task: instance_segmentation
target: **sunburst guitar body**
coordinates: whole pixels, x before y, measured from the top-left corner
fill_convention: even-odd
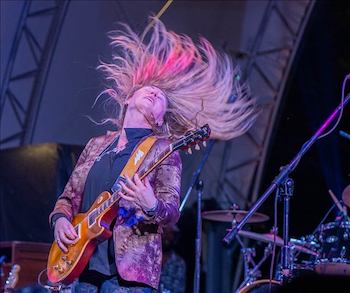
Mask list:
[[[98,243],[108,239],[112,234],[110,226],[117,213],[117,205],[113,205],[95,217],[95,211],[102,210],[110,200],[112,196],[108,191],[101,193],[87,212],[78,214],[73,219],[72,224],[78,236],[78,240],[73,244],[68,247],[68,252],[64,253],[58,246],[56,242],[53,243],[49,254],[47,271],[48,277],[51,282],[68,284],[74,281],[81,273],[87,264]]]

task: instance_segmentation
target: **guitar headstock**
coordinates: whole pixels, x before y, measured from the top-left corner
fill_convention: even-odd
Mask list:
[[[197,129],[187,133],[182,137],[176,141],[172,143],[151,162],[148,166],[138,171],[139,176],[141,180],[144,178],[153,170],[173,152],[180,149],[186,149],[190,153],[192,145],[195,145],[195,149],[199,149],[198,143],[202,141],[205,147],[205,140],[209,139],[210,133],[210,129],[208,124],[207,124]]]
[[[205,125],[195,130],[187,132],[185,136],[184,136],[178,140],[171,144],[172,150],[184,149],[191,153],[191,146],[195,145],[195,149],[199,151],[199,147],[198,143],[202,141],[204,146],[205,146],[205,141],[209,138],[211,130],[210,129],[208,124],[205,124]]]

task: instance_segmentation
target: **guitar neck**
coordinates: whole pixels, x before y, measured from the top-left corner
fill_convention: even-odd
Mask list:
[[[151,172],[162,162],[168,157],[170,156],[173,151],[172,150],[171,145],[169,145],[166,149],[159,154],[151,163],[139,171],[138,174],[141,180],[142,180]]]

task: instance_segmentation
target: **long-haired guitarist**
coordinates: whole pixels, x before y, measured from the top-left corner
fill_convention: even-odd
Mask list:
[[[115,51],[112,63],[102,63],[99,67],[105,74],[109,85],[103,93],[108,95],[115,104],[115,116],[107,119],[103,122],[113,122],[119,130],[90,140],[83,151],[71,176],[63,192],[60,196],[50,216],[50,221],[54,228],[54,237],[60,249],[65,252],[76,242],[79,236],[71,223],[73,217],[78,213],[88,211],[101,192],[111,190],[122,170],[139,144],[151,135],[158,138],[141,165],[155,158],[169,143],[173,139],[181,137],[189,130],[208,123],[211,129],[211,137],[226,140],[239,136],[250,127],[256,115],[254,100],[248,97],[247,88],[240,86],[238,72],[227,55],[218,53],[206,39],[200,39],[197,45],[187,35],[179,35],[166,29],[162,22],[154,18],[154,27],[142,38],[125,25],[122,31],[116,31],[111,34],[111,44]],[[178,152],[173,152],[142,181],[137,174],[121,183],[122,189],[119,193],[121,197],[113,226],[113,237],[98,244],[74,288],[75,292],[150,292],[152,288],[158,289],[162,258],[161,239],[162,227],[176,223],[179,217],[179,198],[181,175],[181,160]],[[141,159],[143,153],[134,156],[135,161]]]

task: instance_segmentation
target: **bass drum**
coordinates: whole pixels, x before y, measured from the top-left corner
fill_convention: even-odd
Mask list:
[[[282,286],[281,282],[279,282],[275,280],[271,280],[271,285],[270,284],[270,280],[268,279],[261,279],[263,280],[258,280],[251,283],[238,290],[237,293],[264,293],[277,292]],[[271,286],[271,290],[270,289]]]

